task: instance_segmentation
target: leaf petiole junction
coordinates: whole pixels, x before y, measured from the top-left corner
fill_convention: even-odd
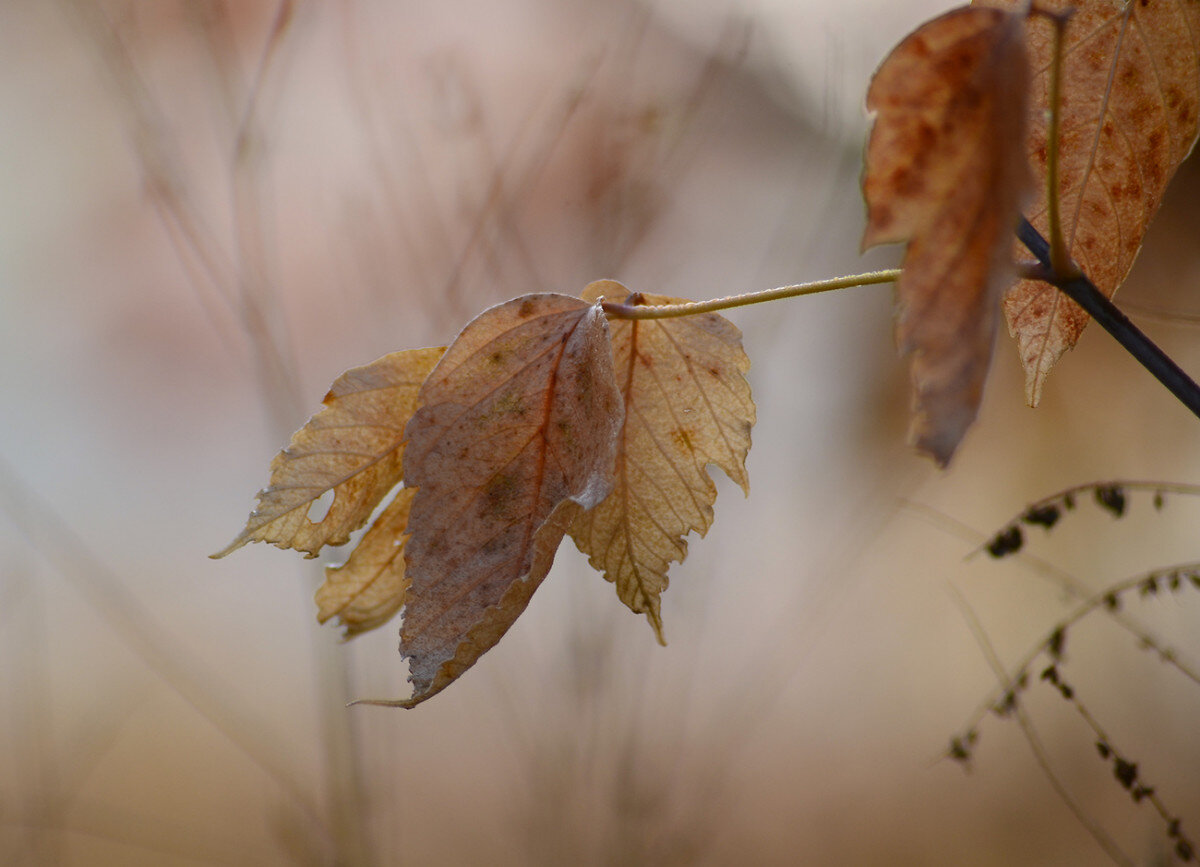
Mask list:
[[[666,305],[643,305],[638,303],[603,301],[602,308],[610,318],[623,319],[660,319],[681,317],[718,311],[743,306],[830,291],[857,286],[894,282],[901,276],[900,268],[877,271],[735,295],[705,301]]]
[[[1054,286],[1078,304],[1193,413],[1200,418],[1200,386],[1148,337],[1084,275],[1065,279],[1056,277],[1051,259],[1052,251],[1047,241],[1027,219],[1022,218],[1017,230],[1018,238],[1039,261],[1041,272],[1030,276]]]

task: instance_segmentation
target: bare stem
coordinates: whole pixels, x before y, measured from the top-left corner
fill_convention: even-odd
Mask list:
[[[673,318],[712,312],[737,307],[863,285],[869,285],[896,281],[902,272],[898,269],[890,269],[771,289],[714,299],[708,301],[663,305],[647,305],[638,303],[638,292],[630,296],[635,301],[602,301],[602,307],[609,318],[626,319],[656,319]]]
[[[1066,25],[1074,10],[1069,9],[1063,12],[1051,13],[1034,7],[1033,13],[1042,15],[1050,20],[1053,30],[1053,44],[1049,86],[1050,113],[1046,147],[1047,159],[1047,210],[1051,268],[1056,279],[1069,280],[1081,276],[1081,272],[1071,259],[1062,230],[1059,193],[1059,172],[1061,109],[1060,103],[1063,42]]]
[[[1017,704],[1014,708],[1017,721],[1041,771],[1067,808],[1076,818],[1097,844],[1114,863],[1133,867],[1135,862],[1120,849],[1099,823],[1086,813],[1081,805],[1051,765],[1048,752],[1023,705]],[[961,591],[955,585],[950,585],[949,589],[984,657],[1000,684],[1012,683],[978,616]]]

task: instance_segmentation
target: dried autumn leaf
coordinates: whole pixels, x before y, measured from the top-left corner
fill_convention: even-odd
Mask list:
[[[994,342],[1000,296],[1011,278],[1012,233],[1030,180],[1024,155],[1027,67],[1021,18],[1000,10],[976,7],[955,9],[928,22],[904,39],[877,69],[867,93],[867,109],[877,113],[868,144],[863,184],[869,216],[862,247],[908,240],[898,291],[897,340],[902,354],[911,355],[914,413],[910,435],[917,446],[945,466],[977,412]]]
[[[756,411],[745,376],[750,363],[742,348],[740,331],[721,315],[702,315],[656,320],[613,320],[610,325],[616,380],[625,404],[625,422],[618,441],[614,489],[598,506],[577,515],[570,532],[578,547],[616,588],[620,599],[636,613],[644,613],[663,644],[660,596],[668,584],[667,571],[671,561],[682,561],[687,553],[686,535],[694,530],[703,536],[711,525],[717,491],[705,467],[713,463],[749,493],[745,466]],[[625,301],[630,291],[615,281],[597,281],[584,290],[583,299]],[[655,305],[679,303],[682,299],[638,293],[628,302]]]
[[[344,628],[344,637],[349,638],[378,627],[387,622],[403,606],[408,585],[405,569],[404,551],[408,518],[415,489],[401,488],[388,506],[376,519],[342,566],[325,567],[325,582],[316,591],[315,598],[318,608],[318,622],[323,623],[336,616]]]
[[[615,381],[606,318],[599,306],[558,294],[524,296],[487,310],[465,327],[421,389],[418,410],[407,427],[406,486],[418,488],[408,522],[407,571],[410,584],[401,633],[401,653],[409,660],[414,696],[397,704],[410,708],[451,684],[505,633],[548,572],[555,552],[577,509],[597,505],[611,490],[617,438],[624,413]]]
[[[284,549],[294,548],[314,557],[324,545],[343,545],[400,479],[403,472],[403,430],[414,411],[420,386],[442,355],[444,347],[393,352],[369,364],[346,371],[333,384],[323,402],[326,406],[293,435],[290,444],[271,461],[269,485],[258,494],[258,506],[250,515],[244,530],[223,550],[212,556],[220,558],[250,542],[265,541]],[[331,490],[334,498],[323,518],[315,523],[307,516],[313,503]]]
[[[1170,179],[1195,142],[1200,111],[1200,4],[1191,0],[1140,0],[1122,3],[1100,0],[1039,0],[1039,7],[1052,11],[1075,8],[1065,33],[1061,84],[1060,201],[1064,235],[1072,257],[1103,294],[1110,298],[1128,274]],[[1007,293],[1002,304],[1026,372],[1026,399],[1036,406],[1048,372],[1066,350],[1074,346],[1089,318],[1079,306],[1046,283],[1022,280]],[[1026,29],[1032,79],[1027,150],[1036,180],[1036,195],[1028,217],[1045,236],[1048,232],[1046,193],[1047,131],[1052,34],[1050,22],[1035,16]],[[986,6],[1018,8],[1018,0],[991,0]]]

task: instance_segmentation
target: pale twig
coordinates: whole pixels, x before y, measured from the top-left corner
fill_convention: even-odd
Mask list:
[[[690,302],[666,305],[647,305],[625,301],[603,301],[602,306],[608,317],[622,319],[659,319],[683,317],[783,299],[796,297],[858,286],[894,282],[899,278],[900,272],[897,268],[794,285],[724,297],[702,302]]]

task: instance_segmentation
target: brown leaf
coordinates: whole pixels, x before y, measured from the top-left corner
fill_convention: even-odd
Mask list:
[[[863,184],[869,211],[863,246],[908,240],[898,287],[897,340],[902,354],[911,355],[914,413],[910,435],[917,446],[945,466],[977,413],[994,341],[1000,296],[1011,277],[1012,234],[1029,181],[1021,144],[1025,139],[1027,66],[1021,18],[997,9],[958,8],[928,22],[902,41],[876,71],[867,94],[867,107],[877,115],[869,138]]]
[[[1060,170],[1060,205],[1064,235],[1073,258],[1101,292],[1110,298],[1128,274],[1171,177],[1196,142],[1200,100],[1200,4],[1191,0],[1139,0],[1123,3],[1104,0],[1039,0],[1039,7],[1054,11],[1075,7],[1065,34],[1062,80]],[[1048,284],[1026,280],[1018,282],[1004,297],[1003,307],[1026,371],[1026,400],[1036,406],[1049,369],[1078,339],[1089,318],[1079,306]],[[1052,46],[1051,23],[1036,16],[1029,21],[1027,38],[1032,77],[1027,150],[1034,173],[1036,194],[1028,217],[1047,236],[1046,189],[1048,86]],[[987,6],[1019,7],[1017,0],[995,0]]]
[[[415,408],[419,388],[444,351],[443,347],[394,352],[369,364],[346,371],[334,383],[323,402],[326,406],[293,435],[290,444],[271,461],[269,486],[258,493],[258,506],[250,515],[245,528],[231,544],[213,556],[220,558],[250,542],[262,541],[316,555],[324,545],[343,545],[402,477],[403,431]],[[314,522],[307,516],[313,503],[331,490],[335,497],[321,521]]]
[[[408,525],[407,568],[410,586],[401,633],[401,653],[409,660],[414,695],[400,704],[409,708],[442,690],[494,645],[519,615],[550,568],[553,556],[577,508],[594,506],[611,491],[616,442],[624,413],[615,381],[606,318],[599,306],[563,295],[541,294],[522,297],[489,309],[466,326],[420,391],[420,408],[407,427],[406,486],[418,487]]]
[[[318,606],[318,620],[321,624],[336,616],[344,628],[344,638],[350,638],[385,624],[403,605],[409,582],[405,574],[404,552],[408,519],[415,488],[400,488],[388,506],[376,519],[343,565],[326,567],[324,583],[316,590],[315,599]]]
[[[238,538],[213,557],[222,557],[250,542],[267,541],[281,548],[294,548],[314,557],[324,545],[343,545],[354,530],[361,526],[402,475],[403,431],[414,410],[419,387],[443,353],[443,347],[391,353],[367,365],[346,371],[336,380],[322,403],[326,406],[294,434],[289,445],[272,460],[269,486],[258,493],[258,504]],[[313,503],[331,490],[335,496],[322,520],[313,523],[307,515]]]
[[[671,561],[682,561],[687,553],[686,535],[694,530],[703,536],[711,524],[717,491],[705,467],[714,463],[748,493],[748,479],[744,465],[756,412],[745,375],[751,363],[742,349],[740,331],[721,315],[706,314],[659,320],[613,320],[610,325],[616,380],[625,404],[625,422],[618,441],[614,490],[597,506],[578,515],[570,531],[578,547],[616,588],[620,599],[636,613],[645,613],[660,642],[664,643],[659,596],[668,584],[667,571]],[[630,291],[615,281],[597,281],[585,289],[583,299],[625,301]],[[638,293],[628,302],[655,305],[679,303],[682,299]]]

